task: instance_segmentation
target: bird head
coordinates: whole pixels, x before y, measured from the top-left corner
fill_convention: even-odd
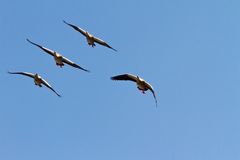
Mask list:
[[[40,78],[40,76],[37,72],[34,76],[34,80],[36,78]]]

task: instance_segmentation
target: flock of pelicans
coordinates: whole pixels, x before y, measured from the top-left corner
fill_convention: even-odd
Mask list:
[[[111,77],[112,80],[127,80],[132,81],[136,83],[138,89],[145,95],[145,91],[150,90],[152,93],[154,97],[156,105],[157,107],[157,101],[155,93],[152,86],[147,82],[143,79],[139,77],[132,74],[121,74],[123,75],[119,75]],[[42,46],[27,39],[28,42],[35,46],[36,46],[45,52],[54,57],[55,62],[57,66],[62,67],[66,64],[70,65],[71,66],[82,70],[87,72],[91,72],[90,71],[82,67],[70,60],[65,57],[59,53]],[[108,44],[104,41],[92,35],[86,31],[81,28],[74,25],[66,22],[67,21],[62,21],[66,24],[82,34],[84,37],[85,35],[88,45],[89,45],[93,47],[95,46],[95,42],[99,44],[109,48],[115,51],[117,51],[117,50],[113,48]],[[61,95],[56,92],[46,80],[42,78],[39,74],[35,74],[26,72],[7,72],[10,74],[18,74],[30,77],[30,78],[34,79],[34,83],[41,88],[43,84],[45,86],[54,92],[57,96],[61,97]]]

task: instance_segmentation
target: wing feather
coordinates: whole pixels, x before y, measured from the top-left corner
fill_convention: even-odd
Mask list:
[[[59,97],[61,97],[61,95],[56,92],[47,81],[42,78],[42,84],[44,85],[51,90]]]
[[[157,108],[157,99],[153,88],[149,83],[145,82],[145,83],[147,87],[152,93],[155,100],[156,106]]]
[[[69,23],[64,20],[63,21],[63,22],[71,27],[82,34],[82,35],[87,36],[86,33],[87,32],[83,29],[74,25]]]
[[[129,74],[121,74],[123,75],[118,75],[110,78],[113,80],[129,80],[135,82],[137,81],[137,77],[135,75]]]
[[[73,62],[65,57],[63,57],[62,61],[67,64],[71,66],[82,70],[87,72],[91,72],[88,70],[83,68],[77,64]]]
[[[27,72],[12,72],[8,71],[9,74],[18,74],[30,77],[30,78],[34,78],[34,74]]]
[[[113,48],[108,44],[104,41],[99,38],[95,37],[94,36],[94,41],[99,44],[107,47],[115,51],[117,51],[117,50]]]
[[[38,47],[47,53],[53,56],[54,56],[54,51],[40,45],[33,42],[28,39],[26,39],[28,42]]]

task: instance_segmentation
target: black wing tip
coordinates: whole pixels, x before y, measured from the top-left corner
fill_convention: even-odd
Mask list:
[[[86,72],[90,73],[90,70],[83,68],[79,66],[76,67]]]
[[[8,74],[15,74],[24,73],[22,72],[15,72],[7,71]]]
[[[52,87],[45,84],[44,85],[55,93],[59,98],[62,97],[59,93],[58,95],[58,92],[55,91]]]
[[[86,72],[90,73],[90,70],[82,69],[84,68],[78,68]]]
[[[110,78],[113,80],[123,80],[122,77],[123,76],[127,76],[127,74],[120,74],[122,75],[117,75]]]
[[[90,70],[85,69],[79,66],[76,66],[76,68],[80,69],[86,72],[90,73]]]
[[[53,88],[52,90],[59,98],[63,97],[61,95],[57,93]]]
[[[69,23],[64,20],[63,19],[63,23],[64,23],[69,26],[71,27],[75,27],[75,26]]]
[[[27,37],[26,39],[27,41],[31,43],[31,42]]]
[[[112,47],[108,44],[105,45],[105,46],[115,51],[115,52],[119,52],[114,48]]]
[[[114,77],[110,77],[111,80],[119,80]]]
[[[116,52],[117,52],[119,51],[111,47],[111,49],[115,51]]]
[[[155,100],[156,108],[158,107],[158,103],[155,93],[153,91],[153,96]]]
[[[63,22],[64,23],[69,25],[69,23],[67,23],[64,19]]]
[[[27,38],[26,39],[27,41],[32,44],[36,45],[38,45]]]
[[[83,70],[89,73],[92,71],[88,70],[85,69]]]

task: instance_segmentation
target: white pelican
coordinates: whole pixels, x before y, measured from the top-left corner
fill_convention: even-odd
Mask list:
[[[60,97],[62,96],[58,94],[50,85],[51,84],[47,84],[49,83],[45,80],[38,74],[37,73],[35,74],[30,73],[26,72],[7,72],[10,74],[18,74],[30,77],[34,79],[35,86],[36,85],[40,87],[42,87],[42,83],[44,85],[51,90],[58,96]]]
[[[145,91],[149,90],[151,91],[153,95],[155,100],[156,106],[157,108],[157,101],[155,93],[152,86],[147,82],[143,79],[137,76],[130,74],[121,74],[123,75],[118,75],[110,78],[113,80],[129,80],[135,82],[137,84],[137,88],[141,91],[142,91],[143,94],[145,94]]]
[[[33,42],[28,39],[27,40],[27,41],[43,50],[44,51],[54,57],[54,59],[56,63],[56,65],[61,67],[64,66],[64,62],[65,63],[73,67],[83,70],[87,72],[91,72],[90,71],[81,67],[75,63],[71,61],[65,57],[55,51],[51,50],[40,45]]]
[[[109,48],[115,51],[117,51],[117,50],[113,48],[104,41],[99,38],[96,37],[92,35],[86,31],[81,28],[74,25],[66,22],[66,21],[63,20],[63,22],[71,27],[82,34],[82,35],[86,37],[88,44],[89,45],[93,47],[95,46],[95,45],[94,41],[95,42],[99,44]]]

